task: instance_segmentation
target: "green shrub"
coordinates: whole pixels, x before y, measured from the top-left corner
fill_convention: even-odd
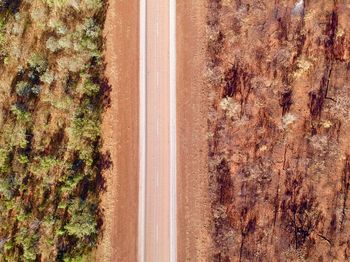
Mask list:
[[[15,130],[14,128],[13,138],[12,136],[11,146],[16,147],[22,148],[22,149],[26,148],[28,144],[26,132],[26,129],[21,126],[16,126]]]
[[[0,16],[0,46],[4,45],[6,41],[5,30],[6,22],[5,18]]]
[[[45,156],[43,157],[37,157],[34,159],[34,163],[31,165],[30,170],[33,174],[41,177],[45,175],[48,175],[53,168],[60,164],[60,161],[55,158],[51,156]]]
[[[49,28],[50,28],[56,32],[57,34],[61,35],[65,35],[67,32],[68,31],[65,25],[61,21],[56,18],[51,18],[48,23]]]
[[[48,96],[43,98],[42,101],[48,103],[54,107],[60,110],[68,110],[72,107],[73,103],[73,101],[71,97],[67,96],[60,97],[56,97],[52,95],[50,95]]]
[[[89,96],[93,96],[99,93],[100,90],[100,86],[94,83],[90,80],[88,80],[83,84],[82,93]]]
[[[13,105],[11,108],[11,113],[15,115],[17,121],[23,122],[27,122],[31,120],[31,114],[24,109],[23,108],[23,107],[17,105]]]
[[[35,53],[29,58],[28,63],[31,68],[36,70],[36,71],[40,73],[44,73],[46,70],[48,66],[48,62],[46,58],[41,54],[37,53]]]
[[[23,164],[27,164],[29,161],[28,157],[25,155],[19,155],[18,159],[19,163]]]
[[[84,161],[85,164],[89,167],[91,167],[94,161],[94,154],[95,148],[90,144],[82,144],[79,149],[79,158]]]
[[[96,39],[100,36],[101,32],[101,28],[100,27],[96,22],[94,19],[90,18],[88,19],[86,19],[83,25],[84,38],[85,37],[92,39]]]
[[[58,39],[58,44],[61,49],[71,49],[73,46],[72,40],[70,35],[65,35],[67,36],[64,36]]]
[[[0,194],[2,194],[6,199],[10,200],[13,196],[12,186],[8,178],[0,178]]]
[[[25,220],[29,217],[25,214],[21,213],[22,214],[18,214],[16,217],[16,219],[20,222],[26,221]]]
[[[66,5],[68,2],[68,0],[43,0],[48,6],[53,7],[60,8],[66,6]]]
[[[47,70],[40,78],[41,81],[49,85],[51,85],[55,79],[55,77],[53,73]]]
[[[19,229],[19,231],[16,236],[15,239],[16,244],[22,247],[23,251],[23,258],[27,261],[35,261],[37,256],[36,253],[36,247],[38,239],[39,239],[38,236],[28,229],[23,227]]]
[[[0,173],[4,173],[8,172],[10,167],[9,166],[9,154],[8,150],[2,149],[0,147]]]
[[[69,71],[75,73],[76,73],[82,70],[86,65],[88,58],[76,55],[72,57],[63,57],[58,59],[57,62],[57,63],[59,70],[65,71]]]
[[[14,245],[14,242],[12,240],[8,240],[4,245],[4,249],[5,251],[9,251],[9,250],[13,249]]]
[[[101,0],[88,0],[84,1],[86,5],[87,9],[91,10],[96,11],[100,10],[102,8],[103,4]]]
[[[45,9],[41,7],[40,7],[33,9],[31,12],[31,17],[34,22],[41,28],[44,29],[46,25],[46,21],[48,17],[48,15]]]
[[[66,262],[89,262],[91,261],[89,257],[85,255],[79,255],[71,256],[69,255],[65,257],[63,261]]]
[[[77,199],[72,202],[73,203],[69,206],[68,211],[71,217],[67,223],[64,228],[69,235],[74,236],[79,239],[96,234],[96,228],[97,226],[95,218],[94,211],[86,203]]]
[[[53,52],[53,53],[58,51],[67,49],[68,50],[72,48],[73,46],[72,40],[70,35],[67,35],[60,38],[50,37],[49,38],[46,42],[46,48]]]
[[[64,184],[61,188],[62,192],[69,193],[71,193],[76,187],[83,178],[85,176],[81,173],[77,173],[79,174],[75,174],[72,176],[68,177]],[[64,209],[66,206],[66,204],[64,204]]]
[[[80,138],[87,139],[93,141],[95,141],[100,135],[100,123],[92,119],[91,119],[84,117],[76,117],[73,121],[73,125],[71,129],[72,135],[76,138]]]
[[[47,41],[46,42],[46,48],[50,50],[51,52],[55,52],[61,49],[59,44],[56,38],[54,37],[49,37]]]
[[[25,81],[21,81],[17,83],[15,88],[16,92],[19,96],[27,97],[27,98],[31,96],[32,95],[37,96],[40,92],[40,87],[35,85],[31,85],[31,84]]]

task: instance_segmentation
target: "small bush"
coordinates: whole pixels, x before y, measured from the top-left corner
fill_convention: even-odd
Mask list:
[[[84,177],[83,174],[79,173],[77,174],[75,174],[67,178],[68,179],[64,182],[64,186],[61,188],[62,192],[69,193],[71,193],[77,186],[83,178]],[[65,209],[66,205],[64,202],[64,207]]]
[[[40,78],[41,81],[49,85],[51,85],[55,79],[54,74],[52,72],[48,71],[46,71]]]
[[[1,178],[0,181],[0,195],[3,195],[6,199],[10,200],[13,196],[12,186],[8,178]]]
[[[57,18],[51,18],[48,23],[49,28],[50,28],[56,32],[57,34],[61,35],[65,35],[67,32],[68,31],[66,27],[61,21],[56,19]]]
[[[20,232],[16,237],[16,244],[22,246],[23,252],[23,257],[25,260],[26,261],[35,261],[37,256],[36,253],[36,244],[38,240],[38,237],[27,230],[25,229],[24,229],[20,231]]]
[[[44,1],[48,6],[53,7],[60,8],[66,6],[66,5],[68,2],[68,0],[44,0]]]
[[[10,167],[9,166],[9,154],[8,150],[2,149],[0,147],[0,173],[6,173],[8,172]]]
[[[99,123],[91,119],[90,119],[83,117],[81,118],[79,117],[74,119],[72,128],[71,130],[74,136],[74,137],[87,139],[93,141],[97,139],[100,135],[100,128]]]
[[[28,156],[24,155],[19,155],[18,159],[19,163],[24,164],[30,163],[29,162]]]
[[[48,66],[48,62],[46,58],[42,55],[38,53],[36,53],[32,55],[28,61],[29,66],[33,69],[37,71],[39,73],[44,73],[46,70]]]
[[[23,122],[27,122],[30,121],[31,117],[31,115],[28,111],[27,113],[24,108],[18,105],[14,105],[11,107],[11,111],[15,116],[17,121]]]
[[[32,19],[39,27],[44,28],[45,28],[46,20],[48,16],[45,9],[38,7],[40,8],[36,8],[31,11],[31,17]]]
[[[0,46],[4,45],[6,41],[5,30],[6,22],[5,18],[4,18],[0,16]]]
[[[88,19],[86,19],[83,25],[84,38],[85,37],[93,39],[97,39],[100,36],[101,32],[100,26],[98,25],[94,19],[90,18]]]
[[[60,47],[58,43],[56,38],[54,37],[50,37],[46,42],[46,48],[48,49],[52,52],[56,52],[56,51],[60,50]]]
[[[15,129],[12,137],[11,146],[16,147],[20,147],[18,148],[24,149],[27,147],[28,143],[26,131],[26,129],[20,126],[17,126],[16,129]]]
[[[69,221],[64,228],[70,236],[74,236],[79,239],[96,234],[96,228],[97,226],[94,215],[94,210],[91,210],[87,204],[77,199],[69,206],[68,211],[71,217]]]
[[[69,256],[69,255],[65,257],[63,261],[66,262],[89,262],[91,261],[89,257],[85,255],[81,255]]]
[[[60,164],[60,161],[53,157],[49,156],[44,156],[46,157],[37,157],[34,159],[34,163],[31,165],[30,170],[34,175],[41,177],[50,173],[53,169],[55,167],[59,164]]]
[[[39,86],[35,85],[33,85],[25,81],[21,81],[16,84],[16,89],[15,87],[16,93],[20,96],[26,97],[28,98],[32,96],[38,96],[41,90]]]
[[[42,101],[45,102],[49,103],[52,106],[60,110],[69,110],[73,104],[73,101],[71,97],[67,96],[60,97],[56,97],[50,94],[48,96],[43,98]]]
[[[85,1],[84,1],[87,8],[87,9],[95,11],[100,10],[102,8],[103,4],[101,0],[87,0]]]
[[[86,166],[91,167],[94,161],[94,148],[90,145],[88,145],[82,144],[80,148],[79,154],[79,158],[85,162]]]
[[[86,80],[84,84],[82,89],[82,93],[89,96],[93,96],[99,93],[100,89],[100,86],[94,83],[90,80]]]
[[[73,44],[72,43],[71,36],[69,35],[67,35],[62,37],[58,40],[58,44],[61,49],[68,49],[72,48]]]
[[[63,57],[57,60],[57,62],[59,70],[66,71],[68,71],[67,70],[71,72],[76,73],[82,70],[86,64],[87,60],[86,58],[79,56],[75,56],[73,57]]]

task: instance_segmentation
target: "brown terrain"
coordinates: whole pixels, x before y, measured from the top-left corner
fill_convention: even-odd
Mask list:
[[[322,0],[315,1],[249,0],[208,0],[208,51],[207,72],[208,76],[210,109],[208,117],[209,129],[209,166],[214,226],[212,236],[215,243],[215,250],[209,261],[348,261],[350,257],[350,223],[349,219],[350,153],[349,143],[350,113],[349,55],[350,47],[349,22],[350,1]]]
[[[107,191],[103,196],[102,203],[105,218],[103,238],[97,253],[97,261],[136,261],[137,255],[137,230],[138,208],[138,92],[139,45],[138,18],[138,1],[110,0],[104,32],[106,37],[106,75],[111,86],[110,100],[111,104],[104,116],[103,128],[104,150],[110,153],[112,163],[112,167],[106,174],[106,183]]]
[[[178,261],[210,261],[211,248],[213,247],[210,233],[211,229],[211,218],[209,193],[207,154],[208,156],[207,137],[207,119],[208,111],[207,94],[208,90],[205,83],[205,54],[206,46],[205,37],[206,10],[205,1],[199,0],[187,1],[177,1],[177,131],[178,137],[177,174],[178,182],[177,187],[178,223],[177,227],[178,241]]]

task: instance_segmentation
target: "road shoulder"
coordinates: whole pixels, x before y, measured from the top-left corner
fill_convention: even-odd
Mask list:
[[[204,77],[205,73],[205,25],[206,11],[205,2],[198,0],[188,1],[182,0],[177,2],[177,93],[178,159],[178,190],[177,194],[178,202],[178,261],[207,261],[212,247],[210,232],[210,207],[207,159],[207,117],[208,113],[207,98],[207,91]]]
[[[106,39],[106,49],[105,53],[106,67],[106,75],[111,86],[110,100],[110,106],[104,115],[103,124],[103,148],[105,152],[109,152],[113,163],[111,169],[105,174],[107,190],[102,197],[102,206],[104,210],[104,230],[103,237],[97,252],[97,261],[136,261],[137,255],[137,229],[138,207],[138,103],[139,34],[138,19],[139,12],[138,1],[134,0],[127,1],[118,0],[109,2],[104,32]]]

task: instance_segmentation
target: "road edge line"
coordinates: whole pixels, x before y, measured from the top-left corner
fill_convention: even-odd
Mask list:
[[[139,0],[139,197],[138,226],[138,262],[145,262],[145,199],[146,191],[145,193],[146,171],[146,102],[146,42],[146,28],[147,24],[146,17],[146,0]]]
[[[170,103],[170,170],[170,246],[170,262],[176,262],[177,258],[177,235],[176,231],[177,225],[177,199],[176,195],[177,191],[177,144],[177,133],[176,116],[177,118],[176,109],[176,94],[177,96],[176,87],[176,0],[169,0],[169,67],[169,71]]]

